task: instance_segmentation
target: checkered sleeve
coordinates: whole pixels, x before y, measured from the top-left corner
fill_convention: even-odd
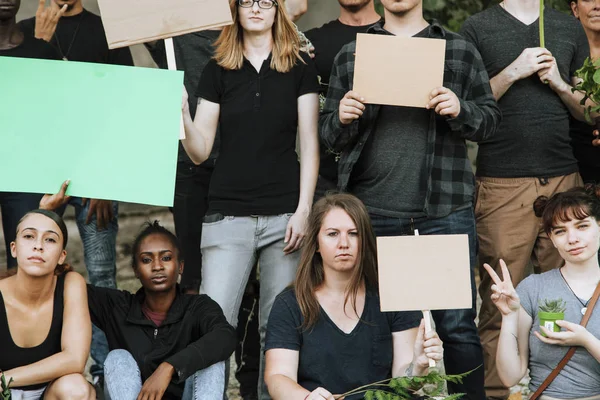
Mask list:
[[[358,133],[358,120],[348,125],[343,125],[339,119],[339,103],[348,91],[352,90],[355,50],[356,46],[355,42],[351,42],[343,47],[335,58],[331,73],[327,95],[322,113],[319,120],[319,133],[321,141],[327,148],[336,152],[341,152]]]

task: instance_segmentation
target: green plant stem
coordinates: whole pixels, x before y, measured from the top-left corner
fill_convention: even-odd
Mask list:
[[[347,392],[340,395],[335,396],[336,399],[355,394],[361,391],[365,392],[365,391],[369,390],[367,388],[374,386],[381,386],[385,384],[386,382],[388,383],[394,378],[389,378],[391,379],[386,379],[359,387]]]
[[[545,44],[544,25],[544,0],[540,0],[540,5],[539,26],[540,47],[545,48]]]

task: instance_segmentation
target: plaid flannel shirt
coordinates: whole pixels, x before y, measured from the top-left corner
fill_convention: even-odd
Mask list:
[[[428,37],[446,40],[444,75],[444,86],[454,92],[460,100],[461,112],[456,118],[441,117],[432,110],[428,130],[426,163],[428,180],[426,197],[423,211],[427,217],[443,217],[455,210],[473,204],[474,178],[467,152],[466,139],[476,142],[491,138],[500,122],[501,114],[491,90],[488,76],[480,55],[474,46],[457,34],[446,30],[434,20],[429,27]],[[362,117],[348,125],[342,125],[339,119],[339,102],[353,86],[354,65],[356,42],[351,42],[343,47],[336,57],[332,71],[326,101],[319,122],[320,141],[332,152],[338,154],[338,189],[343,191],[347,189],[352,171],[358,160],[366,142],[374,129],[380,108],[379,105],[367,104]],[[368,33],[379,34],[391,34],[382,28],[384,22],[379,22],[370,28]]]

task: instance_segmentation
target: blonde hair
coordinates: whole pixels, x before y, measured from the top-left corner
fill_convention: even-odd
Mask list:
[[[275,20],[272,28],[273,44],[270,68],[281,73],[289,72],[296,64],[298,60],[303,61],[300,55],[300,40],[295,26],[288,15],[283,0],[278,0],[278,4],[274,6],[276,10]],[[230,6],[233,20],[233,24],[225,27],[221,33],[215,44],[216,48],[214,57],[218,65],[227,70],[237,70],[241,69],[244,61],[243,32],[239,19],[238,4],[237,0],[230,0]]]

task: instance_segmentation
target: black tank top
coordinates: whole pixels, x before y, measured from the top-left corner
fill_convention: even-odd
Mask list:
[[[63,298],[65,273],[58,276],[54,294],[53,315],[50,329],[46,338],[40,345],[29,348],[22,348],[17,346],[14,342],[9,329],[5,305],[1,291],[0,292],[0,369],[5,371],[22,366],[29,365],[58,353],[62,350],[61,341],[63,318]],[[50,382],[23,387],[19,387],[20,390],[33,390],[41,388]]]

